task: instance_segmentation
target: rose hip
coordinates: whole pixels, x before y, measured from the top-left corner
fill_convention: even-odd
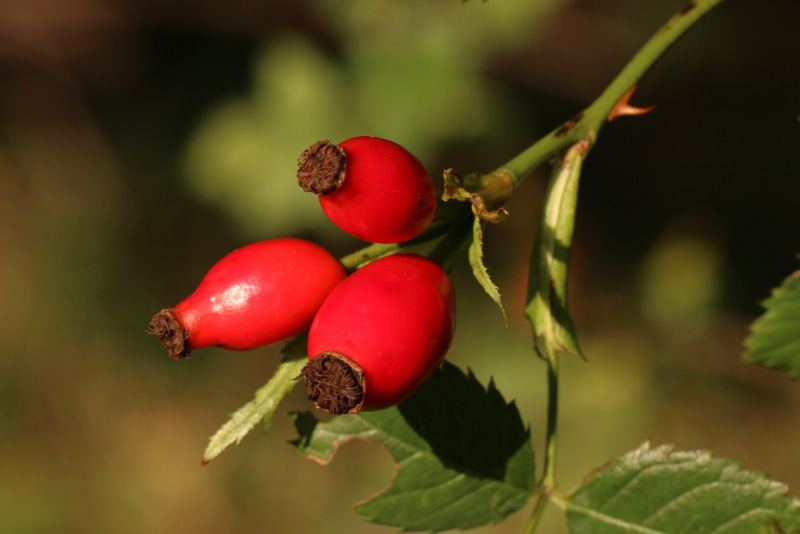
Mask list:
[[[309,326],[315,314],[326,297],[346,275],[344,268],[329,252],[314,243],[294,238],[281,238],[247,245],[228,254],[210,269],[194,292],[173,308],[167,308],[155,315],[150,324],[150,331],[160,338],[170,356],[175,359],[188,358],[193,349],[215,346],[236,350],[246,350],[283,341],[300,333]]]
[[[342,282],[325,300],[310,327],[308,343],[309,362],[299,375],[305,380],[307,396],[321,409],[335,414],[357,413],[361,410],[376,410],[397,404],[412,394],[427,380],[443,359],[451,343],[455,326],[455,298],[453,285],[449,277],[435,262],[415,254],[401,253],[379,259],[358,270]]]
[[[435,216],[438,198],[433,181],[424,167],[412,154],[396,143],[380,138],[363,136],[353,138],[336,145],[326,141],[320,141],[305,151],[299,159],[298,181],[303,189],[318,194],[321,207],[331,221],[343,230],[363,240],[376,243],[398,243],[418,236],[429,226]]]

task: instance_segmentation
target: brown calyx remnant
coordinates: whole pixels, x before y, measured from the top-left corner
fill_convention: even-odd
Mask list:
[[[344,184],[346,172],[346,153],[343,148],[333,144],[329,141],[319,141],[304,151],[298,162],[299,166],[297,175],[299,184],[305,191],[323,195],[336,191]]]
[[[474,173],[464,176],[460,175],[452,169],[446,169],[444,173],[444,192],[441,198],[445,201],[452,199],[460,201],[469,201],[472,205],[472,210],[475,216],[492,223],[497,223],[509,217],[509,213],[503,206],[510,198],[514,188],[514,184],[509,172],[502,170],[497,170],[487,174]]]
[[[171,358],[177,360],[190,357],[191,349],[188,342],[189,334],[184,328],[178,320],[173,309],[169,308],[161,311],[153,317],[149,325],[149,333],[158,336]]]
[[[297,378],[301,378],[305,381],[306,395],[320,410],[337,415],[358,413],[363,405],[366,388],[366,382],[363,369],[347,357],[334,351],[326,351],[316,356],[305,365]]]

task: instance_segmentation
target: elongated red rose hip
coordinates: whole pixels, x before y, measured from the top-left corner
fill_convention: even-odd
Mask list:
[[[361,239],[376,243],[396,243],[419,236],[431,223],[435,215],[438,199],[433,181],[423,165],[411,154],[398,144],[381,138],[363,136],[353,138],[336,145],[326,141],[320,141],[305,151],[299,159],[298,181],[303,189],[318,194],[321,207],[331,221],[343,230]]]
[[[164,309],[154,316],[150,324],[150,331],[160,338],[170,356],[175,359],[188,358],[192,349],[215,346],[236,350],[247,350],[283,341],[301,333],[312,321],[315,314],[327,296],[346,275],[344,268],[329,252],[314,243],[294,238],[281,238],[247,245],[228,254],[210,269],[194,292],[173,308]]]
[[[412,394],[424,383],[443,360],[452,340],[455,326],[455,298],[453,285],[449,277],[435,262],[415,254],[401,253],[379,259],[358,270],[346,279],[329,295],[316,315],[309,332],[308,346],[309,362],[299,375],[305,380],[307,396],[321,409],[334,414],[357,413],[362,410],[376,410],[397,404]]]

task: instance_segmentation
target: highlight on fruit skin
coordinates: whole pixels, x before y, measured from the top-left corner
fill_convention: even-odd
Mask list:
[[[455,328],[455,291],[449,276],[433,261],[417,254],[399,253],[378,259],[353,273],[328,296],[315,317],[309,330],[308,347],[309,361],[299,375],[305,382],[307,396],[321,410],[335,414],[341,414],[380,409],[395,405],[412,395],[431,375],[443,360],[452,341]]]
[[[174,307],[163,309],[152,318],[149,327],[150,333],[159,337],[170,357],[177,359],[188,358],[194,349],[213,346],[234,350],[248,350],[284,341],[301,333],[310,325],[317,311],[327,296],[346,277],[346,271],[339,261],[319,245],[297,238],[280,238],[255,243],[236,249],[221,259],[209,270],[193,293]]]
[[[299,159],[298,182],[303,189],[317,194],[321,207],[330,220],[342,230],[360,239],[374,243],[398,243],[419,236],[432,222],[436,214],[438,195],[432,178],[418,159],[397,143],[376,137],[362,136],[349,139],[337,145],[327,141],[320,141],[305,150]]]

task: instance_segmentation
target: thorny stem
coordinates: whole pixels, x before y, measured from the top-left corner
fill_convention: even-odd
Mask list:
[[[638,82],[667,50],[704,15],[723,0],[692,0],[666,23],[659,31],[650,38],[613,80],[601,95],[587,108],[555,129],[525,150],[493,171],[477,177],[477,185],[468,189],[478,188],[490,205],[495,201],[502,205],[513,189],[517,187],[537,168],[549,159],[582,139],[587,139],[593,144],[599,132],[608,120],[610,113],[621,99],[626,98]],[[439,227],[430,229],[421,236],[407,243],[386,245],[372,244],[341,259],[347,269],[353,269],[368,261],[420,242],[430,241],[434,236],[430,230],[438,230],[437,236],[446,231],[459,217],[439,221]],[[440,201],[439,208],[444,208]]]
[[[677,13],[655,34],[642,47],[604,91],[589,107],[552,131],[533,145],[497,169],[494,173],[508,173],[515,188],[537,168],[554,155],[579,140],[587,138],[594,139],[607,121],[609,114],[615,105],[627,92],[633,88],[644,75],[671,46],[706,13],[723,0],[693,0]]]
[[[628,99],[630,91],[642,77],[675,41],[706,13],[723,0],[693,0],[674,16],[644,45],[606,89],[586,110],[556,129],[526,150],[492,173],[507,173],[516,187],[535,169],[551,157],[570,146],[574,146],[581,140],[593,145],[601,128],[609,119],[609,113],[622,98]],[[556,350],[545,350],[543,356],[547,365],[548,403],[546,444],[542,475],[534,490],[534,508],[524,530],[526,534],[533,534],[537,529],[551,495],[558,492],[556,484],[557,431],[559,376],[559,354]],[[550,349],[557,343],[558,339],[544,339],[544,346]]]

